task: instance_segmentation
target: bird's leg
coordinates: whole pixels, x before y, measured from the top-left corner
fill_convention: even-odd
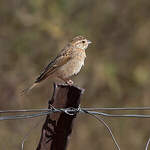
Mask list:
[[[69,85],[73,85],[73,81],[69,79],[70,80],[68,80],[65,82]]]
[[[71,79],[67,78],[64,78],[66,79],[62,79],[64,80],[66,84],[71,85],[69,86],[73,85],[73,81]]]
[[[58,77],[65,82],[65,83],[69,85],[73,85],[73,81],[68,78],[66,78]]]

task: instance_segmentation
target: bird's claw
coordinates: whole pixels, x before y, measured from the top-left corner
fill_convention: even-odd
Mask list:
[[[68,80],[66,83],[69,85],[73,85],[73,81],[72,80]]]

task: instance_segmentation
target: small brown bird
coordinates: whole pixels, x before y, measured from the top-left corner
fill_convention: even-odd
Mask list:
[[[58,78],[62,80],[66,83],[69,84],[73,84],[73,81],[69,79],[71,76],[75,75],[79,72],[81,68],[84,64],[84,61],[86,57],[85,49],[86,50],[88,46],[91,42],[82,36],[78,36],[74,38],[73,39],[73,40],[68,43],[61,51],[59,55],[57,55],[57,57],[49,63],[42,73],[38,76],[32,86],[24,90],[23,93],[29,92],[30,90],[44,80],[49,77],[53,77]]]

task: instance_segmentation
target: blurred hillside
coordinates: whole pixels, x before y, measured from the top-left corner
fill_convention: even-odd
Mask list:
[[[74,0],[70,1],[64,0],[59,0],[55,1],[49,0],[0,0],[0,97],[0,109],[46,108],[48,99],[52,96],[52,80],[44,83],[39,88],[33,89],[29,96],[23,97],[19,96],[19,92],[30,85],[38,74],[42,71],[42,69],[51,59],[55,57],[58,52],[68,41],[77,35],[83,35],[93,42],[87,50],[87,56],[85,64],[80,73],[73,79],[76,84],[86,89],[84,96],[82,98],[82,106],[91,107],[109,107],[150,106],[150,14],[150,0],[128,0],[124,1],[120,0]],[[77,118],[73,134],[70,141],[69,149],[74,150],[82,150],[83,148],[87,150],[96,150],[115,149],[112,140],[104,127],[99,125],[94,119],[82,115]],[[113,130],[122,150],[129,149],[134,149],[139,150],[144,149],[145,144],[150,134],[149,119],[117,119],[110,119]],[[27,120],[7,121],[0,122],[0,149],[5,150],[9,149],[14,150],[19,149],[22,138],[39,119],[31,119]],[[40,136],[42,121],[39,126],[35,129],[25,145],[25,150],[29,149],[32,150],[36,148]]]

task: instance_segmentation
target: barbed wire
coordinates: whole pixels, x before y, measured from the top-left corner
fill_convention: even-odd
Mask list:
[[[135,107],[117,108],[110,107],[104,108],[81,108],[80,106],[77,108],[56,108],[52,106],[51,107],[50,109],[32,109],[14,110],[0,110],[0,114],[15,113],[30,113],[30,114],[8,115],[10,116],[0,116],[0,121],[7,120],[25,119],[33,118],[43,116],[45,116],[52,113],[58,113],[62,112],[69,115],[74,115],[78,113],[82,113],[87,114],[93,117],[103,124],[110,134],[111,137],[117,149],[117,150],[121,150],[120,149],[119,145],[110,127],[104,120],[102,117],[121,117],[126,118],[124,117],[133,118],[150,118],[150,115],[148,114],[114,114],[102,112],[98,112],[101,111],[124,111],[131,110],[129,111],[142,110],[150,110],[150,107]],[[148,149],[150,142],[150,138],[149,138],[147,143],[146,144],[145,150],[149,150]],[[22,142],[22,150],[23,150],[24,144],[25,141],[28,135],[29,134],[27,134]]]

